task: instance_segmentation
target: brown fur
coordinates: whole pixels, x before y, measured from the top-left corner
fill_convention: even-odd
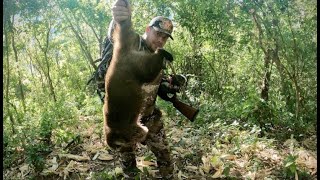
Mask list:
[[[155,53],[149,53],[142,51],[138,51],[139,41],[139,35],[132,30],[131,20],[127,20],[120,24],[116,23],[113,36],[114,38],[114,44],[113,57],[105,78],[105,85],[106,93],[104,106],[103,110],[104,114],[104,121],[105,137],[108,145],[112,148],[122,147],[133,143],[140,142],[144,140],[148,130],[145,126],[141,125],[139,121],[139,116],[142,106],[142,101],[144,97],[141,88],[144,83],[148,83],[155,79],[160,72],[163,66],[163,60],[165,56],[168,60],[172,60],[171,54],[162,49],[157,49]]]

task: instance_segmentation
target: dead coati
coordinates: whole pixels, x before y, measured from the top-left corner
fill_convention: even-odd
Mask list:
[[[143,104],[143,100],[144,96],[141,89],[143,84],[150,82],[158,76],[163,66],[164,58],[172,62],[173,58],[172,55],[163,49],[158,48],[154,53],[151,53],[143,51],[138,51],[140,40],[140,36],[133,31],[131,18],[128,19],[119,23],[115,22],[115,26],[113,34],[114,48],[111,62],[105,77],[105,86],[106,92],[104,106],[103,110],[104,114],[104,123],[105,137],[108,145],[112,148],[130,146],[135,143],[143,141],[148,131],[147,127],[140,124],[139,117]]]

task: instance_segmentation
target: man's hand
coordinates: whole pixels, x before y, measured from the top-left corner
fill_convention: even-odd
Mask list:
[[[172,96],[170,98],[169,95],[176,95],[176,93],[180,92],[181,88],[186,85],[186,79],[183,75],[179,74],[175,75],[170,75],[167,77],[162,78],[162,80],[159,87],[158,92],[159,97],[163,99],[163,100],[170,101],[174,99]]]
[[[119,23],[130,18],[131,14],[131,9],[128,0],[117,0],[114,4],[112,8],[112,15],[115,22]]]

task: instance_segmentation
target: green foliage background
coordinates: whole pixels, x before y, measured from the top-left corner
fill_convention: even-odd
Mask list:
[[[261,135],[282,139],[289,138],[293,133],[298,139],[314,134],[316,130],[316,89],[317,85],[316,72],[317,43],[316,32],[317,4],[315,0],[255,0],[249,1],[227,0],[177,0],[173,2],[168,0],[136,0],[132,2],[134,27],[141,35],[152,16],[165,15],[173,18],[175,24],[174,41],[167,42],[166,49],[173,53],[175,59],[174,63],[177,73],[188,74],[189,82],[185,94],[181,94],[181,100],[201,109],[195,125],[204,127],[208,123],[216,121],[232,122],[238,120],[244,124],[258,125],[261,129]],[[102,104],[92,88],[85,85],[98,64],[93,62],[100,57],[104,40],[111,17],[110,9],[113,1],[87,0],[28,0],[16,1],[4,0],[3,27],[3,83],[4,167],[8,168],[16,163],[15,159],[27,156],[32,164],[40,168],[43,161],[38,155],[49,150],[52,144],[61,144],[76,136],[79,118],[85,116],[95,117],[97,123],[102,123]],[[177,115],[173,106],[160,100],[157,104],[172,117]]]

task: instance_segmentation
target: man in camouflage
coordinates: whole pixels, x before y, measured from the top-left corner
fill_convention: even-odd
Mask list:
[[[162,69],[157,78],[150,83],[144,85],[141,90],[145,93],[144,107],[140,115],[142,124],[144,124],[149,130],[145,141],[142,143],[147,145],[157,158],[157,165],[159,169],[159,172],[163,179],[171,179],[173,175],[173,165],[164,129],[164,125],[161,117],[162,115],[160,110],[155,105],[157,95],[166,100],[166,97],[163,97],[164,94],[177,92],[179,89],[179,84],[172,84],[168,83],[168,76],[165,76]],[[102,61],[94,75],[93,78],[97,85],[97,91],[103,103],[104,100],[104,95],[105,91],[104,87],[104,78],[112,57],[113,46],[112,43],[112,34],[114,27],[114,21],[120,22],[130,18],[131,14],[130,6],[128,8],[123,0],[117,0],[112,9],[113,20],[110,24],[107,38],[105,40],[105,47],[102,54]],[[139,51],[144,51],[152,54],[157,48],[163,48],[168,38],[173,39],[171,35],[173,28],[172,20],[161,16],[153,18],[147,27],[145,33],[140,38]],[[121,164],[125,174],[131,177],[135,176],[135,175],[138,170],[136,166],[135,152],[136,146],[132,147],[122,147],[117,150],[119,154]]]

